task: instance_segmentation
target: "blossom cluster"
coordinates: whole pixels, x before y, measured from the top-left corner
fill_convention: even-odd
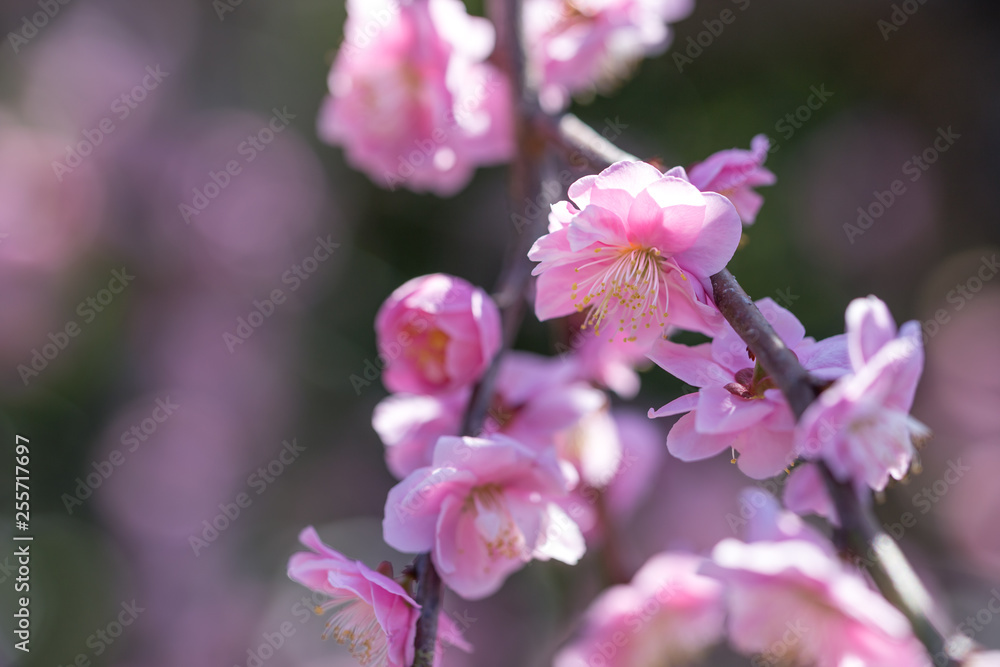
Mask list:
[[[347,162],[384,187],[394,189],[398,186],[449,196],[467,184],[476,168],[509,161],[515,145],[511,81],[490,60],[495,42],[495,29],[487,19],[468,15],[461,0],[348,0],[344,40],[328,77],[329,92],[318,119],[319,134],[326,142],[344,147]],[[604,90],[622,80],[641,58],[663,52],[671,40],[669,25],[691,12],[692,0],[529,0],[524,4],[523,19],[529,82],[548,111],[565,109],[572,95]]]
[[[556,358],[517,351],[502,353],[501,312],[487,293],[459,278],[438,273],[412,279],[393,292],[375,316],[378,346],[397,345],[382,379],[391,394],[376,407],[372,424],[384,443],[388,468],[400,481],[388,494],[383,521],[384,541],[401,552],[428,554],[448,589],[471,601],[497,593],[507,577],[532,560],[557,560],[574,565],[603,530],[597,504],[627,516],[655,471],[655,435],[610,412],[605,378],[630,373],[643,357],[697,389],[648,414],[652,418],[683,414],[665,439],[668,451],[681,460],[700,460],[730,449],[744,474],[761,480],[798,465],[785,497],[789,508],[837,519],[811,461],[822,461],[838,479],[878,490],[907,472],[914,452],[913,438],[926,430],[908,414],[922,366],[919,332],[911,322],[898,331],[884,303],[871,296],[848,306],[845,333],[816,342],[792,313],[766,298],[755,305],[814,380],[828,387],[797,423],[783,392],[716,307],[711,278],[733,259],[746,221],[734,203],[759,180],[748,178],[726,196],[710,190],[714,177],[695,185],[683,167],[662,172],[645,162],[621,162],[571,185],[568,200],[552,205],[549,233],[538,239],[527,256],[537,263],[535,313],[542,320],[568,316],[586,338],[574,351]],[[831,546],[790,518],[780,519],[776,504],[767,514],[776,522],[750,543],[720,542],[710,559],[667,553],[650,561],[629,585],[607,590],[584,619],[582,638],[557,656],[559,667],[587,664],[591,644],[629,622],[653,597],[659,609],[643,638],[616,652],[622,665],[643,665],[652,656],[691,657],[719,640],[728,613],[730,643],[743,652],[764,653],[786,630],[777,620],[748,611],[773,597],[775,614],[791,613],[815,631],[794,650],[805,659],[818,660],[833,650],[869,652],[863,660],[914,646],[894,610],[837,560]],[[371,595],[333,590],[305,577],[294,559],[291,576],[331,596],[331,633],[358,655],[404,655],[415,628],[417,603],[395,583],[378,580],[394,596],[388,608],[401,610],[397,630]],[[465,416],[487,390],[487,420],[477,433],[463,433]],[[743,152],[727,151],[708,159],[716,176],[747,159]],[[360,599],[361,608],[383,620],[363,626],[379,637],[359,640],[356,628],[366,616],[344,615]],[[692,346],[672,342],[668,336],[681,328],[709,336],[712,341]],[[339,557],[325,562],[328,576],[345,568]],[[777,533],[797,525],[795,538]],[[635,394],[632,382],[620,382],[627,394]],[[842,642],[842,635],[856,637],[857,645]],[[318,538],[307,536],[314,551]]]
[[[651,557],[630,580],[601,592],[582,619],[577,634],[555,657],[554,666],[674,664],[695,658],[727,636],[731,649],[757,657],[754,664],[925,665],[926,659],[905,618],[872,588],[859,571],[841,561],[831,542],[796,515],[815,512],[835,523],[840,519],[824,487],[824,474],[866,493],[905,477],[928,430],[909,414],[924,362],[919,324],[897,326],[884,302],[872,296],[848,304],[845,333],[816,341],[792,313],[766,297],[754,304],[821,393],[802,415],[795,415],[778,381],[719,310],[712,278],[728,266],[764,203],[756,188],[775,183],[775,175],[763,166],[770,145],[763,135],[752,138],[750,150],[725,149],[686,169],[627,160],[575,181],[548,215],[548,230],[527,251],[536,277],[533,304],[538,320],[563,320],[574,344],[557,358],[507,348],[500,309],[486,292],[453,275],[417,276],[393,291],[374,320],[377,343],[388,361],[382,379],[390,394],[376,406],[372,422],[397,483],[388,493],[382,521],[384,542],[402,553],[425,553],[448,589],[469,601],[494,595],[511,575],[535,559],[576,564],[588,548],[613,539],[611,523],[632,513],[655,478],[663,445],[653,419],[678,416],[666,437],[666,451],[684,462],[705,459],[726,451],[747,477],[760,480],[791,471],[781,507],[772,496],[763,497],[745,540],[724,539],[708,554],[665,552]],[[321,136],[344,147],[348,162],[382,183],[450,196],[468,182],[475,168],[511,158],[515,109],[510,83],[491,58],[495,35],[489,20],[468,15],[460,0],[415,0],[387,5],[349,0],[345,42],[330,72],[330,92],[319,119]],[[660,52],[670,42],[669,26],[691,11],[689,0],[525,0],[523,13],[527,84],[547,112],[563,110],[573,95],[606,89],[643,56]],[[364,665],[411,665],[420,606],[414,597],[412,569],[395,580],[387,563],[374,571],[327,546],[308,528],[301,540],[313,552],[294,555],[288,576],[330,598],[317,612],[333,612],[327,630]],[[642,418],[611,408],[611,392],[630,399],[639,391],[638,367],[648,362],[694,388]],[[445,618],[437,641],[472,650]],[[693,346],[670,340],[680,330],[708,338]]]

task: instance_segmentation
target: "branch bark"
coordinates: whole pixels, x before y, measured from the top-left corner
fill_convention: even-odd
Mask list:
[[[490,0],[488,9],[497,32],[497,61],[511,83],[511,107],[514,114],[516,138],[516,152],[510,171],[511,220],[522,202],[538,202],[542,189],[541,161],[547,142],[540,136],[532,119],[540,115],[536,97],[526,84],[525,56],[520,33],[521,0]],[[495,293],[495,299],[501,311],[503,342],[484,375],[474,389],[462,421],[462,434],[473,436],[481,432],[487,415],[502,357],[512,345],[523,320],[526,306],[526,294],[533,264],[527,259],[527,251],[543,229],[544,212],[532,216],[526,207],[522,218],[530,222],[522,228],[512,225],[511,229],[517,231],[509,246]],[[417,576],[416,600],[422,607],[417,624],[414,667],[432,667],[437,638],[437,623],[443,596],[443,585],[429,554],[418,555],[414,563]]]
[[[540,112],[524,82],[524,56],[517,29],[520,9],[518,0],[493,0],[490,6],[500,39],[501,59],[514,82],[517,117],[518,154],[512,167],[512,201],[534,201],[541,189],[539,159],[547,144],[569,156],[583,156],[598,170],[622,160],[640,160],[636,156],[621,150],[571,113],[554,118]],[[862,505],[851,485],[837,481],[821,460],[819,465],[843,524],[839,532],[843,542],[857,556],[873,562],[869,572],[883,595],[907,617],[915,634],[938,665],[958,666],[969,646],[959,641],[949,642],[931,619],[932,599],[895,542],[880,527],[874,515]],[[819,394],[820,386],[801,365],[727,269],[711,277],[715,300],[719,309],[784,393],[797,419]],[[505,349],[510,345],[523,317],[524,295],[531,264],[526,261],[524,239],[535,240],[541,224],[534,223],[531,232],[511,247],[525,251],[507,262],[497,295],[504,312]],[[425,605],[418,623],[417,659],[413,667],[431,667],[441,586],[427,554],[417,557],[426,561],[427,582],[422,574],[418,582],[418,601]],[[476,433],[482,426],[502,350],[474,392],[464,423],[466,433]]]
[[[872,562],[869,572],[884,597],[907,617],[915,634],[935,661],[942,659],[941,665],[958,666],[970,646],[966,642],[946,640],[945,635],[931,620],[932,598],[893,539],[882,530],[872,512],[863,506],[851,485],[838,482],[823,461],[818,464],[841,520],[840,539],[858,557]],[[820,386],[799,363],[797,358],[780,338],[730,272],[724,269],[712,277],[714,298],[719,309],[781,389],[798,419],[819,394]],[[621,160],[639,160],[635,156],[623,151],[574,116],[568,114],[559,119],[538,118],[537,123],[548,139],[565,152],[583,154],[602,168]]]
[[[852,485],[838,482],[823,461],[817,461],[828,490],[835,504],[842,524],[839,530],[842,540],[859,559],[866,559],[872,563],[868,570],[884,597],[904,614],[910,623],[916,636],[935,660],[939,655],[947,661],[941,665],[958,665],[957,656],[949,655],[945,636],[930,619],[932,599],[894,540],[881,529],[872,513],[862,506]],[[745,342],[761,364],[785,395],[797,420],[819,394],[817,385],[729,271],[725,270],[711,277],[716,304],[729,323]]]

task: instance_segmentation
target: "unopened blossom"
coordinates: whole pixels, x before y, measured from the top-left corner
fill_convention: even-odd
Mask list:
[[[793,434],[795,421],[787,401],[775,383],[749,353],[747,345],[727,322],[719,330],[712,342],[689,347],[668,341],[658,341],[649,354],[649,358],[662,368],[688,384],[699,388],[698,392],[685,395],[650,413],[650,417],[661,417],[685,413],[672,427],[667,438],[668,451],[679,459],[689,461],[704,459],[732,449],[740,454],[736,462],[745,474],[760,479],[775,475],[790,465],[796,458]],[[831,380],[848,372],[846,339],[842,334],[818,342],[805,335],[805,329],[795,316],[768,297],[755,303],[802,365],[817,378]]]
[[[452,195],[467,183],[476,167],[508,160],[514,147],[509,84],[499,70],[485,61],[493,49],[496,34],[488,20],[468,15],[460,0],[426,0],[399,2],[376,0],[349,0],[344,43],[329,74],[329,94],[319,114],[318,125],[322,139],[345,148],[347,161],[382,186],[394,189],[401,184],[413,190]]]
[[[722,603],[722,588],[718,582],[697,573],[703,559],[692,555],[677,553],[661,553],[651,558],[636,574],[629,584],[613,586],[602,593],[590,606],[584,616],[576,638],[556,655],[553,667],[591,667],[595,665],[610,667],[648,667],[652,665],[685,664],[721,639],[724,622],[724,609]]]
[[[903,667],[925,667],[928,663],[923,648],[913,634],[906,618],[877,592],[873,590],[859,572],[842,563],[832,546],[792,513],[778,510],[772,497],[752,520],[754,537],[748,543],[732,538],[721,541],[712,551],[712,562],[701,571],[724,584],[728,616],[728,638],[734,649],[746,654],[757,654],[762,664],[814,665],[818,667],[843,667],[847,665],[899,665]]]
[[[730,149],[717,152],[689,169],[688,175],[692,183],[702,191],[712,191],[727,197],[735,206],[743,222],[748,225],[753,223],[763,203],[763,197],[754,190],[755,187],[773,185],[776,181],[775,174],[762,166],[769,151],[769,139],[764,135],[756,135],[752,141],[750,150]]]
[[[293,580],[329,598],[315,609],[318,614],[330,614],[323,637],[331,637],[347,647],[353,657],[366,667],[408,667],[413,663],[415,650],[414,640],[420,607],[399,583],[382,572],[372,570],[362,563],[350,560],[321,541],[314,528],[308,526],[300,535],[300,542],[312,551],[295,553],[289,561],[288,576]],[[443,616],[439,621],[439,636],[434,665],[440,661],[442,640],[466,650],[471,649],[460,637],[453,623]]]
[[[501,335],[499,311],[490,297],[482,290],[457,277],[441,274],[432,274],[412,279],[395,290],[379,309],[375,322],[379,354],[389,362],[383,374],[384,385],[392,391],[422,394],[443,393],[469,386],[479,379],[500,347]]]
[[[624,79],[642,58],[662,53],[670,43],[672,32],[667,24],[677,22],[690,14],[694,3],[689,0],[527,0],[524,5],[523,18],[530,81],[539,89],[541,101],[546,110],[554,112],[568,106],[572,94],[607,89]]]
[[[504,354],[494,387],[494,395],[489,404],[482,435],[501,433],[523,444],[537,448],[552,447],[556,441],[556,435],[571,428],[585,416],[604,407],[608,401],[602,392],[579,380],[573,368],[559,360],[525,352],[511,351]],[[373,426],[386,448],[386,460],[391,472],[400,480],[418,468],[430,465],[437,440],[444,435],[459,435],[462,418],[471,395],[471,387],[439,395],[393,394],[379,403],[373,414]]]
[[[726,198],[714,193],[703,193],[689,183],[680,167],[664,174],[648,163],[621,161],[595,176],[584,176],[569,187],[570,201],[560,201],[551,208],[549,233],[537,240],[527,256],[538,263],[533,272],[538,276],[535,308],[538,319],[545,320],[578,312],[587,314],[582,327],[607,340],[635,341],[645,349],[666,332],[668,325],[711,334],[722,319],[712,299],[710,276],[726,266],[738,246],[742,227],[737,212]]]
[[[839,481],[861,481],[876,490],[884,490],[889,478],[902,479],[908,471],[915,452],[914,442],[930,437],[929,429],[909,414],[922,370],[924,358],[920,324],[915,321],[906,322],[899,331],[885,303],[873,296],[851,301],[846,312],[846,334],[852,372],[841,378],[822,393],[803,415],[796,429],[796,446],[799,453],[810,458],[822,458]]]
[[[442,437],[436,445],[432,465],[415,471],[389,491],[383,524],[385,542],[404,553],[431,552],[432,561],[447,586],[466,599],[479,599],[497,592],[507,577],[533,559],[555,559],[574,565],[585,552],[584,540],[578,527],[556,503],[576,481],[568,478],[552,453],[544,454],[499,434],[488,439],[467,437]]]

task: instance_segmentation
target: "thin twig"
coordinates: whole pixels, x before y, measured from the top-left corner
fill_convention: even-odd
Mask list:
[[[529,120],[539,114],[537,99],[526,86],[525,57],[520,35],[520,0],[490,0],[489,10],[498,35],[497,60],[511,83],[511,107],[514,114],[516,139],[516,152],[510,170],[510,198],[513,215],[524,201],[539,202],[542,180],[540,164],[546,144]],[[527,258],[528,249],[541,232],[545,215],[541,211],[533,216],[526,208],[522,217],[530,222],[525,228],[516,228],[517,233],[510,243],[495,293],[501,312],[503,343],[487,370],[474,389],[462,421],[462,434],[477,435],[482,430],[493,395],[502,357],[511,346],[522,323],[526,307],[526,296],[533,264]],[[422,607],[417,624],[414,667],[432,667],[437,637],[437,622],[443,595],[443,584],[428,554],[420,554],[415,561],[417,577],[417,601]],[[546,207],[536,205],[539,211]]]
[[[934,664],[959,665],[947,652],[945,635],[934,626],[930,618],[932,599],[895,542],[880,528],[872,514],[862,506],[852,486],[837,481],[821,460],[818,464],[841,519],[841,531],[846,543],[858,558],[870,557],[872,578],[884,596],[907,617],[915,634],[933,657],[943,656],[948,662]],[[816,384],[729,271],[725,270],[711,277],[717,306],[738,335],[744,340],[759,362],[781,389],[796,417],[800,418],[818,394]]]

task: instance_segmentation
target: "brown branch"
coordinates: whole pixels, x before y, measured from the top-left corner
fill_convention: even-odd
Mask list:
[[[538,113],[532,120],[539,134],[574,162],[577,156],[587,158],[596,172],[618,161],[639,161],[639,158],[619,148],[573,114],[567,113],[559,117],[553,117]]]
[[[514,113],[517,150],[510,171],[511,220],[522,202],[534,202],[540,212],[532,217],[526,207],[521,217],[528,220],[527,229],[511,226],[518,232],[510,243],[495,293],[495,299],[501,310],[503,342],[487,370],[474,389],[462,421],[462,434],[477,435],[482,430],[494,391],[494,387],[503,355],[512,345],[523,320],[526,307],[526,296],[533,264],[526,258],[530,246],[543,230],[544,207],[536,204],[540,199],[542,180],[540,164],[546,143],[530,120],[540,114],[534,93],[526,86],[525,56],[520,34],[521,0],[491,0],[488,8],[497,31],[496,59],[511,81],[511,107]],[[417,624],[414,667],[432,667],[437,639],[437,621],[443,597],[443,585],[428,553],[418,555],[414,563],[417,577],[416,601],[422,606]]]
[[[884,597],[906,616],[916,636],[935,660],[944,659],[943,665],[959,665],[967,646],[960,648],[962,642],[948,642],[930,618],[932,599],[898,546],[880,527],[873,514],[863,506],[851,485],[838,482],[823,461],[817,461],[842,522],[839,532],[843,542],[860,558],[867,558],[872,564],[869,572]],[[726,269],[711,277],[716,304],[723,315],[741,337],[782,391],[798,419],[819,394],[820,386],[799,363],[796,357],[780,338],[730,272]],[[574,116],[566,115],[559,119],[537,119],[536,123],[550,140],[565,152],[585,155],[601,169],[620,160],[638,160],[615,146]]]
[[[960,665],[947,651],[945,635],[934,626],[930,618],[931,597],[897,545],[879,526],[873,515],[862,506],[852,485],[838,482],[823,461],[817,461],[842,523],[839,533],[857,558],[870,558],[870,574],[883,595],[907,617],[915,634],[932,657],[943,656],[947,661],[941,665]],[[725,270],[711,277],[716,305],[739,336],[746,342],[758,361],[779,386],[798,419],[818,394],[817,385],[729,271]]]

